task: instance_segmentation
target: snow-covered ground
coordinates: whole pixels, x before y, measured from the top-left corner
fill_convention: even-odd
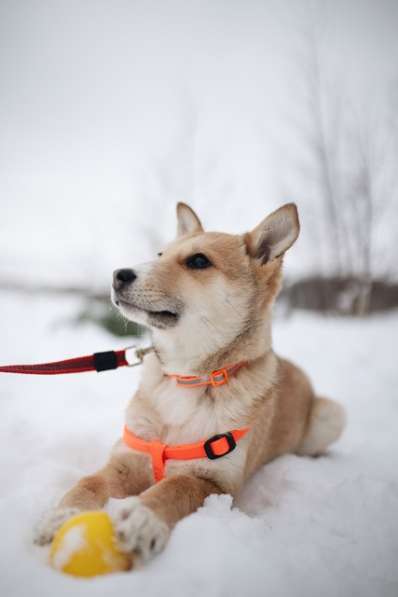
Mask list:
[[[202,509],[178,524],[164,553],[143,570],[88,580],[77,580],[55,572],[46,565],[46,551],[32,546],[31,531],[42,511],[57,500],[66,489],[81,476],[102,464],[122,425],[124,406],[137,383],[139,371],[128,369],[107,373],[43,378],[5,375],[0,377],[1,505],[0,593],[6,597],[124,595],[225,596],[328,596],[395,597],[398,593],[398,437],[397,374],[393,342],[398,333],[398,313],[362,321],[297,314],[290,319],[276,321],[273,340],[278,351],[306,367],[318,391],[342,401],[348,410],[348,428],[343,438],[326,457],[311,460],[288,455],[261,469],[233,506],[230,496],[210,497]],[[28,362],[60,358],[116,347],[125,344],[90,325],[72,328],[64,323],[76,312],[76,303],[4,294],[0,296],[0,362]]]

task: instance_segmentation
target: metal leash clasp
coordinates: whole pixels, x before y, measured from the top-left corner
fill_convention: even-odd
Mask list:
[[[127,363],[128,363],[127,367],[133,367],[141,365],[143,361],[145,355],[153,350],[152,346],[145,348],[137,348],[136,345],[132,345],[125,348],[125,358]]]

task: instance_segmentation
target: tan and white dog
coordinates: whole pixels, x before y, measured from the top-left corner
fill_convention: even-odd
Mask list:
[[[248,432],[223,457],[165,461],[165,478],[156,483],[150,454],[134,449],[121,440],[115,445],[107,465],[95,474],[84,478],[66,494],[57,508],[47,513],[37,528],[36,541],[41,544],[49,542],[60,525],[77,511],[103,508],[109,497],[126,498],[114,520],[119,547],[145,561],[164,548],[173,525],[201,506],[208,495],[215,493],[236,494],[248,478],[261,466],[282,454],[319,455],[339,437],[344,427],[344,411],[340,405],[328,399],[316,396],[306,375],[292,363],[278,357],[271,348],[271,308],[280,286],[283,255],[299,236],[299,223],[296,205],[288,204],[273,212],[248,234],[236,235],[204,231],[198,217],[189,206],[180,202],[177,207],[178,236],[154,261],[129,269],[115,270],[112,295],[114,302],[126,318],[151,327],[155,351],[145,356],[141,383],[126,411],[126,428],[142,439],[170,445],[200,442],[235,429],[248,428]],[[185,376],[203,376],[238,362],[243,365],[220,384],[179,385],[173,374]]]

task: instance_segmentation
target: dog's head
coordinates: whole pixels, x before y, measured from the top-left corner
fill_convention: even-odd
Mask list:
[[[256,324],[273,301],[279,289],[282,256],[298,237],[300,225],[295,204],[287,204],[272,213],[250,232],[243,235],[233,235],[215,232],[205,232],[197,215],[188,205],[180,202],[177,206],[178,227],[176,240],[164,248],[155,260],[132,268],[119,269],[114,272],[112,296],[113,301],[127,319],[149,326],[158,335],[167,334],[173,338],[173,342],[184,340],[203,348],[202,341],[206,338],[206,350],[210,351],[226,345]]]

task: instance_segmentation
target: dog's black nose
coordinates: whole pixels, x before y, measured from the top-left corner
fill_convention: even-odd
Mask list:
[[[137,277],[135,273],[132,269],[126,268],[115,270],[113,277],[113,285],[116,290],[120,289],[124,286],[128,284],[133,282]]]

